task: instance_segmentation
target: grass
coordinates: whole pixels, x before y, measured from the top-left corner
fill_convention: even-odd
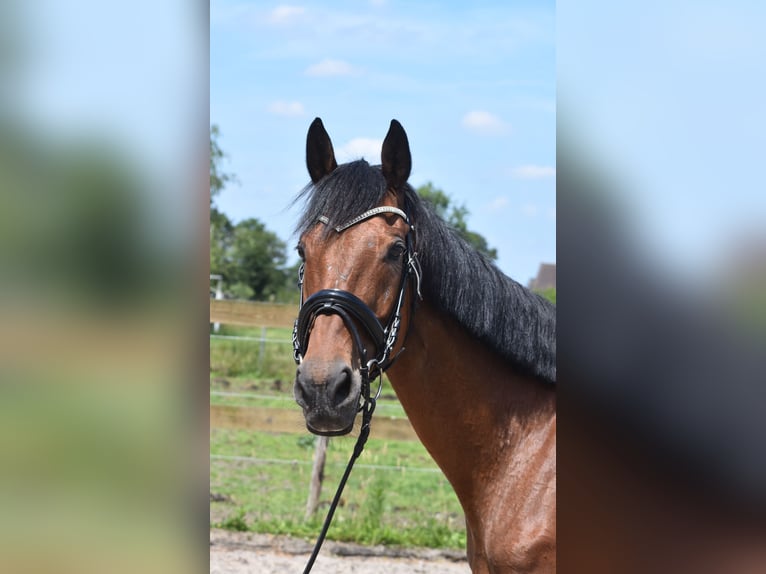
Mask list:
[[[297,408],[293,394],[293,383],[295,375],[295,366],[290,355],[289,366],[284,367],[285,373],[281,373],[277,376],[268,376],[275,368],[269,364],[263,371],[266,375],[256,369],[249,370],[243,374],[229,375],[230,370],[213,370],[213,366],[224,359],[219,357],[214,364],[213,358],[214,352],[213,348],[218,341],[211,339],[211,390],[210,403],[215,405],[271,407],[280,408]],[[389,381],[384,375],[383,386],[376,412],[383,416],[406,417],[403,409],[398,401]],[[242,353],[253,352],[253,347],[259,343],[235,341],[242,345]],[[373,386],[373,391],[377,389],[377,380]],[[285,362],[281,356],[280,361]]]
[[[240,508],[237,512],[229,516],[219,524],[220,527],[228,530],[232,530],[241,532],[245,532],[249,530],[249,528],[245,519],[245,510]]]
[[[289,379],[293,376],[295,368],[292,351],[291,332],[286,329],[276,329],[272,328],[254,333],[241,329],[234,331],[237,336],[263,337],[270,340],[262,345],[259,341],[245,340],[238,340],[210,338],[210,365],[211,373],[226,377],[239,377]],[[219,334],[231,335],[232,329],[222,329]],[[276,340],[285,342],[272,342]]]
[[[451,487],[440,472],[420,471],[414,469],[435,469],[435,464],[419,442],[387,441],[371,438],[352,474],[327,538],[360,543],[457,548],[465,547],[465,534],[462,511]],[[242,460],[211,459],[211,491],[226,495],[232,502],[211,502],[211,514],[219,518],[212,523],[220,527],[298,536],[310,539],[316,536],[353,446],[352,438],[332,438],[328,448],[325,476],[318,516],[304,520],[314,443],[307,435],[276,435],[228,429],[211,429],[211,453],[293,461],[287,464],[256,464]],[[404,466],[409,468],[396,470],[367,468],[363,465]]]
[[[210,455],[286,461],[253,463],[253,461],[210,457],[210,490],[226,498],[210,502],[211,524],[226,529],[298,536],[310,540],[315,539],[356,440],[348,437],[330,439],[318,514],[307,521],[304,517],[314,450],[314,437],[308,434],[288,435],[234,429],[212,428],[210,438]],[[451,487],[421,444],[416,442],[375,439],[374,421],[372,436],[354,469],[328,534],[328,539],[368,544],[435,547],[463,549],[466,542],[462,510]],[[218,334],[285,340],[281,343],[210,338],[211,404],[288,408],[296,408],[292,394],[295,366],[292,357],[291,330],[223,326]],[[385,378],[377,413],[386,416],[406,416]],[[364,465],[407,467],[398,469],[369,468]]]
[[[295,402],[292,391],[292,382],[286,387],[288,391],[277,393],[269,390],[265,383],[263,394],[256,391],[244,392],[240,393],[235,390],[218,391],[220,385],[216,385],[215,389],[210,395],[210,405],[219,405],[249,407],[287,408],[295,409],[299,408]],[[389,417],[407,417],[399,401],[388,397],[379,399],[375,411],[377,415]],[[242,379],[248,386],[259,383],[248,379]],[[224,393],[235,393],[233,396]]]

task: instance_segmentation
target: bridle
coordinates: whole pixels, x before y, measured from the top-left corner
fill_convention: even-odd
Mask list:
[[[294,323],[293,338],[294,357],[296,364],[300,364],[307,348],[313,324],[319,315],[336,314],[340,316],[351,335],[360,357],[360,372],[362,380],[362,400],[369,403],[369,382],[382,375],[404,349],[403,346],[397,355],[392,355],[400,331],[403,305],[409,277],[414,277],[417,297],[422,299],[420,289],[421,271],[414,245],[414,228],[404,210],[389,206],[380,206],[367,211],[341,226],[335,227],[335,231],[340,233],[353,226],[372,217],[385,213],[392,213],[402,217],[409,227],[405,240],[406,244],[405,263],[402,270],[397,300],[385,327],[371,309],[355,295],[347,291],[336,289],[323,289],[312,295],[304,302],[303,286],[304,264],[299,267],[300,304],[298,316]],[[358,327],[359,324],[372,341],[375,353],[373,357],[368,359],[368,350],[365,346]],[[328,225],[327,217],[321,217],[319,221]],[[379,397],[380,389],[379,384],[375,399]],[[363,403],[359,410],[365,409]]]
[[[395,361],[404,350],[404,344],[394,356],[393,353],[401,328],[402,310],[409,278],[414,279],[415,295],[412,299],[413,314],[417,299],[421,299],[421,280],[422,274],[414,243],[415,227],[404,210],[390,206],[378,206],[333,229],[338,233],[370,218],[385,213],[391,213],[402,217],[407,224],[405,261],[402,267],[398,298],[385,327],[371,309],[353,293],[337,289],[324,289],[317,292],[304,301],[303,284],[305,263],[299,269],[300,305],[292,336],[295,361],[299,366],[307,349],[312,328],[317,316],[335,314],[340,316],[351,335],[360,357],[361,393],[361,403],[357,411],[362,411],[362,423],[359,436],[326,518],[324,524],[303,574],[310,571],[322,545],[341,495],[354,463],[361,453],[369,435],[371,419],[382,388],[382,375]],[[374,356],[368,359],[368,352],[358,327],[359,325],[372,342]],[[380,379],[374,398],[370,392],[370,382],[376,378]],[[325,225],[329,224],[328,217],[322,216],[318,220]]]

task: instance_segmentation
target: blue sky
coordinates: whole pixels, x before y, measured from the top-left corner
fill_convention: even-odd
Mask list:
[[[414,166],[411,182],[416,185],[431,181],[471,209],[470,224],[499,250],[501,269],[525,283],[543,261],[555,261],[555,106],[578,136],[572,144],[587,152],[609,176],[617,175],[624,206],[652,259],[706,274],[727,263],[740,237],[763,237],[766,226],[766,195],[762,181],[763,151],[766,147],[766,83],[762,72],[766,54],[761,25],[766,17],[766,3],[749,0],[598,3],[591,0],[556,4],[535,2],[422,2],[246,3],[214,0],[210,8],[210,119],[222,128],[221,143],[231,160],[225,165],[242,183],[224,191],[219,204],[234,220],[258,216],[288,242],[297,213],[284,209],[308,179],[304,165],[304,135],[313,116],[323,117],[341,157],[365,156],[377,162],[377,147],[393,116],[402,122],[410,137]],[[12,117],[22,117],[48,135],[64,139],[94,131],[122,143],[144,168],[163,173],[149,194],[162,218],[191,220],[189,181],[195,173],[187,161],[199,142],[199,109],[207,110],[207,72],[204,13],[183,0],[116,2],[43,0],[2,4],[21,43],[15,74],[0,90],[14,105]]]
[[[717,1],[675,0],[671,2],[624,2],[608,4],[587,0],[558,4],[557,65],[559,111],[576,137],[574,143],[614,183],[609,190],[615,194],[631,228],[624,230],[637,240],[647,259],[661,267],[664,282],[670,272],[695,282],[725,279],[733,258],[750,245],[766,245],[766,193],[763,182],[764,153],[766,146],[766,84],[763,65],[766,60],[763,25],[766,20],[766,3],[749,0]]]
[[[217,205],[235,221],[257,216],[292,247],[297,208],[287,209],[292,198],[309,181],[305,166],[305,137],[310,121],[321,116],[335,146],[339,162],[362,157],[379,164],[380,145],[392,118],[400,120],[408,134],[414,162],[410,183],[417,186],[430,181],[469,209],[469,226],[484,235],[499,254],[498,266],[523,284],[536,274],[540,262],[556,262],[555,138],[556,134],[555,13],[553,2],[447,2],[359,1],[278,3],[212,0],[210,11],[210,121],[221,128],[220,145],[228,156],[223,169],[235,174],[240,182],[223,190]]]

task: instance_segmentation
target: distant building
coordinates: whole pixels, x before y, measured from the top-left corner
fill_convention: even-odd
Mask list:
[[[528,285],[529,289],[538,290],[544,290],[552,288],[556,288],[556,263],[541,263],[536,277],[530,280]]]

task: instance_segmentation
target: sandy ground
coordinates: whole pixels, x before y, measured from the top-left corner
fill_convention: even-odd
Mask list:
[[[381,546],[370,547],[326,541],[312,570],[312,574],[371,574],[375,573],[396,574],[426,573],[471,574],[463,552],[426,549],[394,549]],[[212,529],[210,533],[210,574],[266,574],[301,573],[311,552],[313,544],[305,541],[288,537],[234,532]]]

